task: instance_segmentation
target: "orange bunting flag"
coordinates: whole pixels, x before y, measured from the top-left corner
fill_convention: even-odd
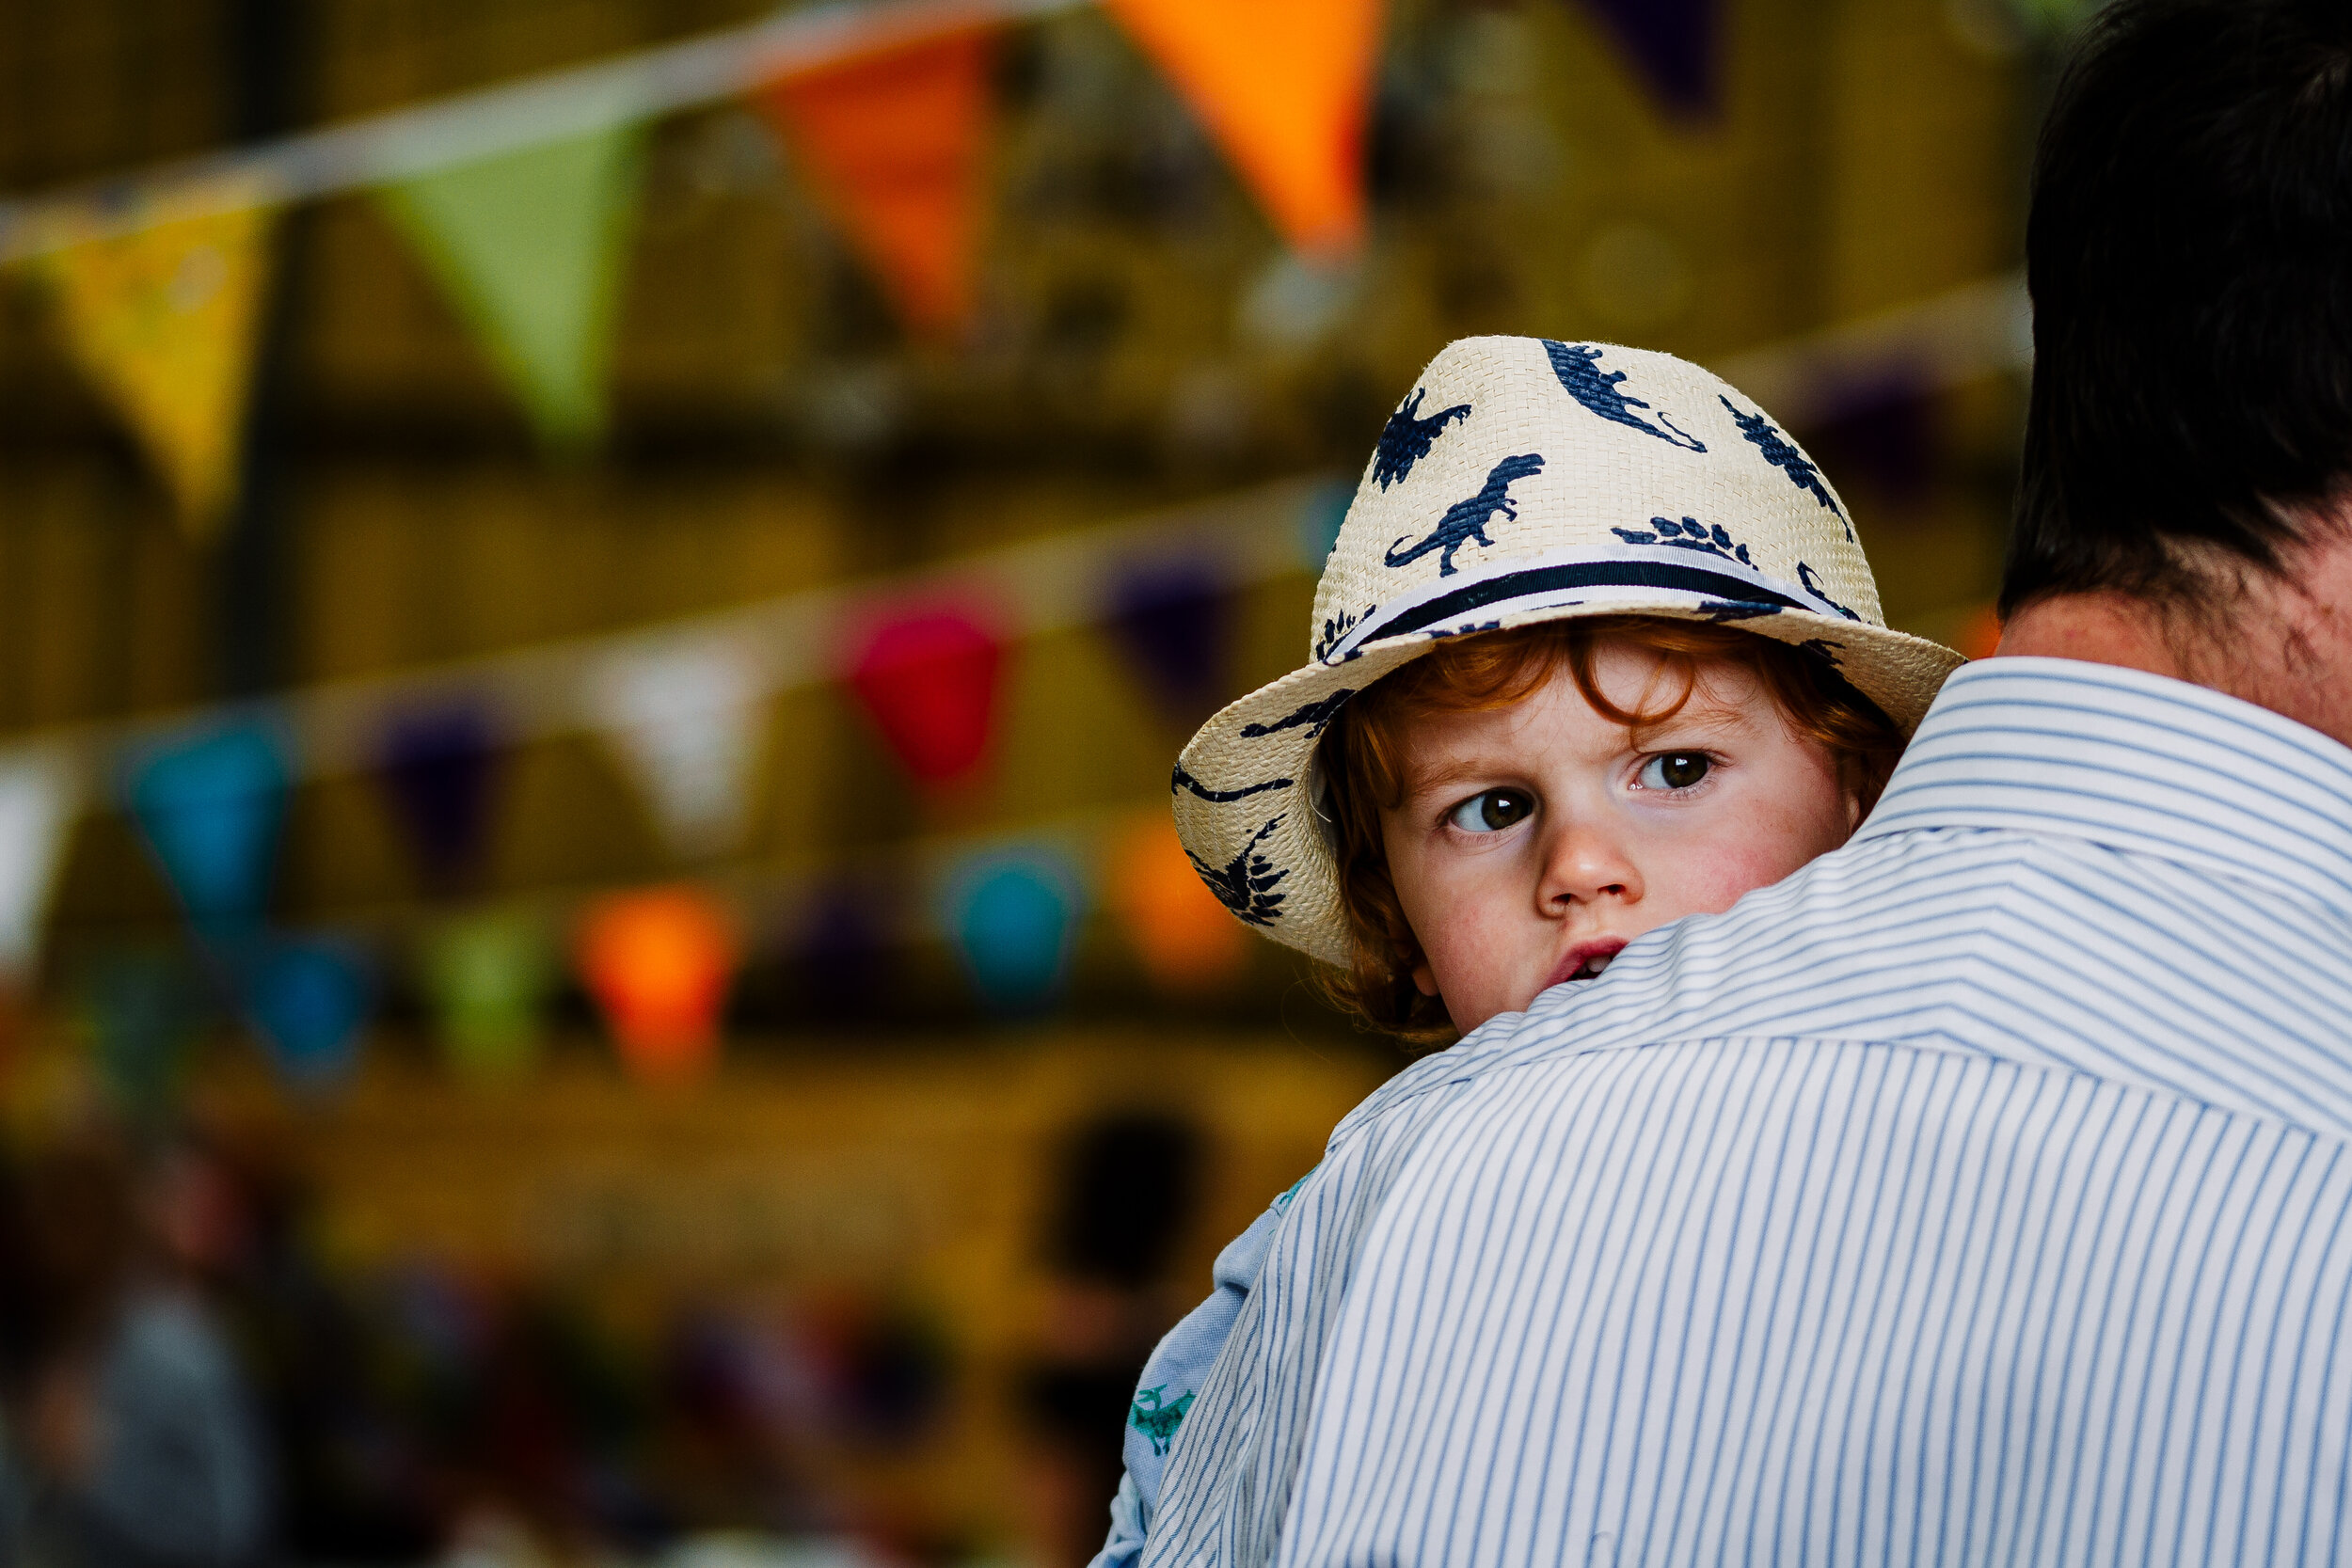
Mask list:
[[[930,336],[950,336],[967,321],[974,298],[974,258],[980,218],[982,160],[989,103],[990,34],[974,31],[855,57],[782,78],[761,93],[759,101],[771,122],[805,162],[813,182],[879,275],[893,302],[912,327]]]
[[[1106,7],[1186,97],[1277,227],[1295,249],[1313,254],[1342,254],[1359,245],[1365,229],[1365,135],[1380,30],[1381,0],[1105,0]]]
[[[1115,842],[1108,883],[1110,899],[1152,979],[1165,990],[1180,994],[1231,983],[1245,966],[1248,935],[1205,886],[1185,853],[1167,813],[1155,811]]]
[[[77,240],[40,257],[32,267],[52,299],[66,347],[87,375],[121,411],[173,495],[184,528],[199,540],[216,531],[235,497],[252,363],[271,269],[270,240],[275,211],[260,202],[261,192],[207,193],[157,202],[145,228]],[[197,210],[174,216],[183,204]]]
[[[642,1082],[661,1085],[690,1084],[706,1076],[716,1059],[719,1022],[739,954],[733,921],[709,896],[691,887],[680,885],[612,895],[594,903],[578,929],[576,954],[579,974],[606,1019],[624,1066]]]

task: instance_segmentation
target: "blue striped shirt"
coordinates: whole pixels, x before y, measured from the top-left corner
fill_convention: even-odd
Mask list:
[[[1874,814],[1850,845],[1721,915],[1679,921],[1627,947],[1600,980],[1557,988],[1398,1075],[1339,1125],[1322,1164],[1263,1229],[1255,1281],[1228,1295],[1230,1323],[1146,1497],[1124,1496],[1146,1565],[1685,1562],[2128,1563],[2330,1560],[2345,1544],[2352,1452],[2352,752],[2287,720],[2205,689],[2117,668],[2005,658],[1965,668],[1947,684]]]

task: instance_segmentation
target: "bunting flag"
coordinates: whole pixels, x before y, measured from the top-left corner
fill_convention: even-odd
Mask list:
[[[257,925],[265,905],[287,784],[287,760],[275,730],[261,724],[241,722],[173,742],[135,759],[128,772],[127,803],[154,858],[193,922],[208,930],[233,936]]]
[[[863,639],[850,670],[849,682],[894,752],[919,782],[946,786],[971,776],[984,761],[993,734],[1003,651],[999,639],[973,614],[960,608],[907,609],[882,621]]]
[[[642,127],[622,126],[424,174],[384,188],[382,198],[516,390],[544,437],[557,448],[579,449],[600,436],[606,418],[606,372],[643,153]]]
[[[100,954],[87,966],[80,988],[98,1075],[119,1106],[137,1121],[151,1122],[161,1117],[177,1101],[190,1052],[205,1012],[204,991],[181,953],[168,949],[129,948]]]
[[[1278,229],[1295,248],[1317,255],[1347,251],[1359,245],[1365,231],[1366,128],[1381,23],[1382,0],[1104,0],[1107,8],[1186,97]]]
[[[607,741],[636,781],[673,850],[687,857],[716,857],[739,847],[746,834],[765,716],[763,686],[751,651],[736,641],[628,648],[609,660],[589,682],[589,701]]]
[[[1168,814],[1157,809],[1129,830],[1114,846],[1107,881],[1110,901],[1152,979],[1166,992],[1182,996],[1225,986],[1238,976],[1247,961],[1248,934],[1205,887],[1184,851]]]
[[[1077,877],[1059,857],[1039,850],[983,857],[961,869],[948,883],[945,923],[977,995],[992,1011],[1012,1014],[1032,1012],[1052,1003],[1065,980],[1077,902]]]
[[[463,701],[395,714],[386,726],[377,750],[376,774],[394,814],[417,853],[428,889],[442,894],[461,890],[476,879],[484,860],[491,802],[500,757],[500,737],[489,715],[476,702]]]
[[[235,497],[253,362],[270,276],[274,213],[258,189],[235,193],[252,202],[175,218],[162,203],[150,226],[51,250],[32,264],[51,300],[68,353],[131,425],[173,497],[183,527],[199,541],[215,534]]]
[[[557,975],[547,934],[537,921],[517,914],[491,913],[456,920],[432,935],[421,956],[421,974],[432,1005],[445,1058],[461,1078],[482,1085],[505,1084],[524,1077],[535,1060],[542,1035],[540,1010]]]
[[[1962,618],[1958,628],[1951,636],[1949,645],[1970,660],[1991,657],[1997,649],[2003,631],[2003,625],[1994,605],[1987,604],[1976,608]]]
[[[265,1043],[280,1072],[294,1088],[310,1093],[330,1088],[346,1080],[357,1063],[358,1041],[372,1005],[372,976],[363,956],[351,944],[329,937],[271,940],[245,981],[245,1006],[250,1023]]]
[[[1591,13],[1613,36],[1630,67],[1666,111],[1686,119],[1713,119],[1720,104],[1720,0],[1582,0]]]
[[[1184,725],[1195,724],[1216,709],[1226,690],[1224,657],[1230,637],[1232,603],[1224,574],[1204,558],[1135,565],[1114,574],[1107,592],[1107,628],[1168,716]]]
[[[0,990],[21,993],[29,988],[38,965],[49,903],[78,804],[80,773],[70,758],[50,750],[26,748],[0,756]]]
[[[2022,22],[2038,33],[2046,36],[2060,36],[2072,32],[2098,11],[2105,0],[2010,0],[2011,9]]]
[[[975,31],[862,55],[782,78],[760,95],[759,103],[781,136],[797,150],[812,181],[875,270],[904,320],[916,330],[938,338],[951,335],[967,322],[974,299],[974,265],[982,208],[982,166],[990,101],[991,36]]]
[[[1353,496],[1352,487],[1336,480],[1316,484],[1301,511],[1298,527],[1302,564],[1309,573],[1319,576],[1326,565],[1351,508]]]
[[[818,1018],[840,1018],[870,1013],[884,991],[892,925],[878,888],[866,881],[843,879],[821,888],[809,901],[793,946],[806,1010]]]
[[[1814,413],[1806,438],[1827,467],[1851,483],[1850,474],[1874,488],[1884,501],[1915,506],[1931,494],[1940,461],[1939,403],[1931,377],[1916,363],[1895,361],[1860,375],[1848,373],[1820,388],[1808,402]]]
[[[580,926],[575,954],[580,975],[604,1015],[624,1066],[639,1080],[657,1085],[688,1084],[706,1076],[715,1061],[720,1020],[739,956],[734,923],[708,896],[691,886],[679,885],[610,895],[591,907]]]

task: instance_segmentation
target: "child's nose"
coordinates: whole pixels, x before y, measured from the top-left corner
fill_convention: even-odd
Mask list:
[[[1562,912],[1577,904],[1638,902],[1643,894],[1639,871],[1613,836],[1587,826],[1571,824],[1557,834],[1548,858],[1539,895],[1547,912]]]

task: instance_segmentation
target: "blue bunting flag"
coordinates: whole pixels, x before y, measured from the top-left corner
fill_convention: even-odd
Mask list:
[[[193,923],[207,930],[231,930],[257,925],[266,903],[288,780],[286,753],[277,731],[262,723],[234,723],[163,745],[134,758],[127,771],[127,802],[151,852]]]

